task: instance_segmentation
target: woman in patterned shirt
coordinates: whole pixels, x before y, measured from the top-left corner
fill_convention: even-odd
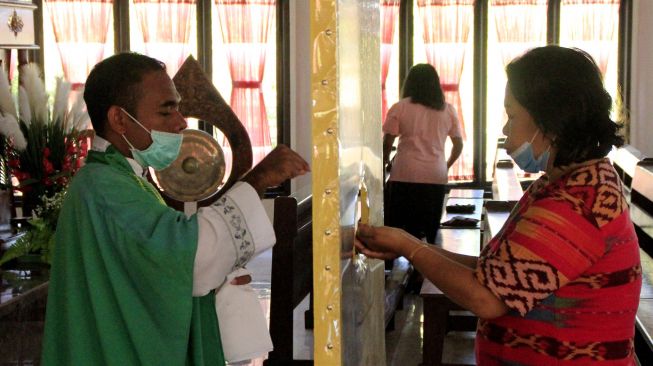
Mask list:
[[[402,255],[410,259],[415,267],[453,301],[479,316],[476,343],[476,358],[479,365],[634,365],[634,321],[639,301],[641,274],[638,243],[620,180],[606,156],[613,146],[623,145],[623,139],[617,133],[620,126],[610,118],[611,98],[603,86],[600,71],[590,56],[583,51],[555,46],[535,48],[507,65],[508,79],[504,103],[508,118],[503,130],[507,137],[505,148],[519,166],[526,171],[547,173],[531,185],[511,214],[501,231],[491,240],[478,257],[463,256],[428,246],[397,228],[360,226],[356,244],[360,251],[371,257],[387,259]]]

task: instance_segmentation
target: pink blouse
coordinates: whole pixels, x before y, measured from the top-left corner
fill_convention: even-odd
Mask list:
[[[447,184],[447,170],[445,154],[445,142],[447,137],[462,137],[461,128],[454,107],[446,102],[444,110],[438,110],[419,104],[411,102],[411,98],[405,98],[392,106],[389,110],[382,129],[384,133],[400,137],[389,180],[412,183]]]

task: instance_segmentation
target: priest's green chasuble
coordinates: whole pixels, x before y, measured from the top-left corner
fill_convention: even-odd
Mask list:
[[[192,297],[194,260],[197,247],[198,225],[196,215],[189,217],[166,206],[153,186],[136,175],[127,161],[115,148],[109,147],[106,153],[90,151],[86,164],[72,180],[59,217],[48,298],[42,360],[44,365],[224,365],[214,301],[214,291],[203,297]]]

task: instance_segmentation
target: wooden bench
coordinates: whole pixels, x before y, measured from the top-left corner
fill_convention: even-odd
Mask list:
[[[477,320],[467,312],[461,313],[452,313],[465,310],[453,302],[426,278],[420,292],[423,302],[424,329],[422,353],[422,365],[426,366],[437,365],[442,365],[442,358],[445,336],[450,331],[469,331],[475,329]],[[448,229],[444,228],[440,230],[442,238],[441,247],[452,252],[468,255],[478,256],[480,251],[480,229]]]
[[[649,161],[643,160],[638,163],[633,176],[632,183],[630,214],[637,234],[640,246],[640,255],[642,267],[642,289],[640,295],[640,302],[636,320],[636,329],[635,348],[638,359],[642,365],[653,365],[653,260],[651,256],[653,252],[653,164]]]
[[[313,285],[312,262],[312,200],[310,196],[298,202],[294,197],[277,197],[274,201],[274,228],[277,242],[273,248],[272,257],[270,314],[270,332],[274,347],[264,364],[268,365],[312,365],[314,360],[294,360],[294,328],[293,313],[295,309],[310,293]],[[309,310],[304,317],[304,327],[311,329],[313,318],[311,310],[313,306],[309,306]]]
[[[613,149],[608,156],[611,160],[615,169],[619,175],[627,191],[630,192],[632,184],[632,181],[637,165],[640,161],[645,159],[645,155],[631,145],[625,145],[621,147]]]

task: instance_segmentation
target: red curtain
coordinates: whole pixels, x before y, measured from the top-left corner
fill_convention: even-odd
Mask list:
[[[275,0],[215,0],[217,18],[219,22],[232,81],[232,89],[230,101],[230,106],[244,125],[248,133],[252,144],[254,165],[261,160],[271,149],[271,140],[263,93],[262,84],[264,73],[268,36],[271,32],[275,23]]]
[[[191,31],[192,22],[196,17],[196,10],[197,6],[195,0],[133,0],[136,14],[142,32],[145,49],[144,53],[165,63],[169,74],[173,76],[190,53],[193,48],[189,42]]]
[[[450,171],[448,179],[457,180],[470,180],[474,179],[473,166],[473,125],[466,126],[463,118],[462,105],[459,89],[467,44],[470,32],[470,26],[473,22],[474,0],[418,0],[417,3],[420,16],[423,23],[423,38],[428,62],[435,67],[439,74],[446,100],[456,107],[463,132],[463,137],[465,144],[462,154]],[[447,149],[451,144],[447,143]]]
[[[381,73],[382,95],[382,121],[384,121],[387,113],[388,107],[386,91],[386,82],[387,78],[394,45],[394,36],[396,19],[399,11],[400,0],[381,0]]]
[[[561,4],[561,43],[579,48],[589,53],[596,61],[603,75],[605,75],[610,58],[613,53],[613,46],[617,41],[617,36],[620,0],[563,0]]]
[[[73,84],[73,88],[77,89],[83,85],[93,66],[104,58],[104,51],[111,22],[113,21],[113,0],[44,0],[44,4],[48,7],[51,17],[56,44],[60,52],[65,78]]]

